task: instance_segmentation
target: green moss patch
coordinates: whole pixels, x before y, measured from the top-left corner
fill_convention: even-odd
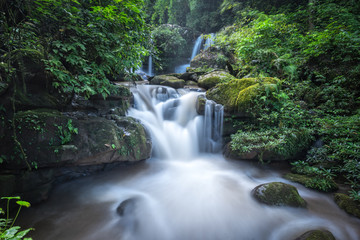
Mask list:
[[[245,112],[252,105],[254,101],[260,98],[264,93],[273,91],[277,89],[278,79],[274,78],[266,77],[268,78],[252,78],[234,79],[226,83],[222,83],[211,89],[207,93],[207,98],[213,100],[218,103],[223,104],[227,112]]]
[[[312,230],[305,233],[299,237],[294,240],[335,240],[335,238],[332,233],[326,230]]]
[[[299,174],[289,173],[284,176],[285,179],[302,184],[306,187],[320,191],[327,192],[331,192],[335,191],[339,188],[338,187],[334,180],[318,176],[311,176]]]
[[[271,182],[273,183],[268,183],[260,185],[255,188],[252,193],[255,198],[260,202],[268,205],[275,206],[283,206],[298,207],[302,207],[302,208],[306,207],[306,203],[304,199],[300,196],[297,190],[294,186],[280,182]]]
[[[337,205],[342,209],[347,212],[347,213],[357,217],[360,218],[360,203],[355,201],[351,199],[348,195],[340,193],[336,193],[335,195],[334,193],[334,199]]]

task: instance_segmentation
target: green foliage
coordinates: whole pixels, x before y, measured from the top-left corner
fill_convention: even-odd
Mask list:
[[[109,95],[109,79],[120,74],[130,72],[140,66],[142,57],[147,54],[145,47],[147,43],[147,28],[145,24],[142,10],[143,0],[125,0],[121,1],[113,0],[100,1],[68,0],[64,1],[54,0],[36,0],[30,5],[26,5],[28,12],[21,9],[14,9],[15,13],[20,12],[24,14],[24,22],[17,23],[15,17],[10,28],[5,26],[11,24],[4,21],[0,22],[2,26],[9,30],[7,36],[15,40],[3,48],[8,52],[13,49],[24,48],[22,42],[26,42],[28,48],[39,50],[44,53],[43,61],[47,69],[55,79],[51,84],[64,92],[75,92],[88,97],[95,94],[100,94],[105,97]],[[12,13],[10,8],[8,14]]]
[[[154,44],[157,48],[158,53],[155,62],[157,68],[166,70],[171,63],[170,59],[176,57],[176,59],[182,57],[188,57],[187,50],[187,42],[181,34],[180,32],[180,28],[172,25],[162,25],[155,28],[152,32],[152,36]]]
[[[167,24],[167,23],[180,25],[180,26],[187,27],[197,30],[201,32],[212,32],[217,29],[221,28],[221,21],[219,21],[219,13],[217,10],[223,0],[154,0],[156,1],[146,0],[147,9],[147,13],[151,16],[151,20],[152,24],[156,25]]]
[[[271,151],[277,154],[281,157],[285,158],[289,158],[293,157],[301,151],[307,148],[309,144],[313,139],[311,130],[305,129],[282,129],[274,128],[267,130],[263,129],[256,131],[251,131],[253,132],[239,130],[237,133],[231,136],[231,146],[232,150],[236,151],[240,154],[249,152],[255,150],[261,153],[267,151]]]
[[[63,145],[68,143],[71,142],[73,134],[78,134],[78,128],[75,128],[72,123],[72,121],[70,118],[65,126],[60,126],[56,125],[58,129],[59,138],[61,139],[61,144]]]
[[[28,234],[29,231],[34,230],[32,228],[23,230],[18,226],[14,226],[15,222],[18,217],[22,207],[30,207],[30,203],[25,201],[20,200],[20,197],[3,197],[1,199],[3,200],[7,200],[6,218],[0,218],[0,239],[5,240],[20,240],[22,239],[27,240],[31,240],[31,238],[24,238],[26,234]],[[13,200],[17,200],[16,203],[19,207],[14,219],[10,219],[10,201]],[[0,215],[5,213],[0,207]]]

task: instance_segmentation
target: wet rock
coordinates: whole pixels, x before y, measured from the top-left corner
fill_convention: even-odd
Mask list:
[[[257,186],[252,192],[253,196],[260,202],[268,205],[275,206],[280,206],[299,207],[303,208],[306,207],[306,203],[304,199],[302,199],[297,190],[294,186],[280,182],[272,182]]]
[[[176,77],[169,75],[157,75],[159,76],[155,76],[151,81],[151,84],[158,85],[162,85],[171,87],[176,89],[181,88],[183,88],[185,85],[185,81]]]
[[[337,205],[346,212],[358,218],[360,218],[360,203],[355,201],[348,196],[348,195],[340,193],[336,193],[335,195],[334,193],[334,199]]]
[[[105,164],[115,162],[134,162],[144,160],[150,157],[151,147],[151,143],[147,135],[143,126],[133,118],[114,115],[109,119],[98,117],[87,117],[83,119],[73,119],[55,110],[43,109],[37,109],[30,111],[18,112],[15,116],[18,139],[28,156],[27,161],[38,168],[45,168],[69,166]],[[24,160],[8,161],[2,164],[5,168],[12,169],[27,168]],[[2,152],[10,156],[12,153],[12,147],[1,146]],[[11,142],[7,143],[11,146]]]
[[[128,214],[130,214],[136,209],[136,205],[139,200],[138,198],[134,197],[127,199],[121,202],[119,206],[117,207],[116,211],[119,216],[124,216]]]
[[[200,76],[199,80],[198,81],[198,86],[203,88],[205,89],[209,89],[217,85],[217,84],[227,82],[235,78],[230,74],[224,71],[214,71],[207,74]]]
[[[205,114],[205,105],[207,100],[205,96],[204,95],[200,95],[197,97],[196,106],[196,110],[198,114],[203,115]]]
[[[205,68],[221,69],[225,69],[227,64],[229,60],[227,56],[219,49],[215,47],[211,47],[206,50],[198,54],[195,58],[191,60],[190,67],[193,68],[202,68],[207,67]]]
[[[310,230],[299,237],[293,240],[336,240],[332,233],[326,230]]]
[[[67,107],[67,111],[76,112],[82,112],[88,114],[92,114],[98,116],[102,116],[109,113],[113,113],[118,115],[125,116],[127,111],[130,106],[131,97],[131,93],[127,87],[120,85],[113,85],[109,96],[104,100],[103,96],[97,95],[91,96],[90,99],[77,95],[72,98],[71,105]]]
[[[198,78],[198,74],[194,72],[186,72],[182,74],[179,78],[184,80],[186,81],[190,81],[197,82],[199,77]]]

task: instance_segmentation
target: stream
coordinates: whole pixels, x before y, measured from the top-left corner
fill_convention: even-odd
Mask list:
[[[199,115],[195,109],[196,99],[201,93],[182,89],[177,91],[168,87],[145,85],[139,85],[132,90],[135,98],[134,107],[129,110],[128,115],[140,120],[149,132],[153,143],[153,157],[143,162],[123,168],[116,169],[62,184],[55,189],[47,202],[30,208],[23,212],[22,220],[26,227],[34,227],[31,236],[35,240],[225,240],[292,240],[311,229],[326,229],[333,233],[337,240],[355,240],[360,238],[360,220],[348,215],[337,207],[330,194],[323,194],[308,189],[298,184],[287,181],[281,177],[281,172],[249,163],[224,159],[220,153],[222,144],[221,139],[223,107],[211,101],[207,101],[204,115]],[[307,209],[287,207],[271,207],[257,202],[251,195],[251,190],[262,183],[279,181],[291,184],[297,187],[300,194],[307,202]]]

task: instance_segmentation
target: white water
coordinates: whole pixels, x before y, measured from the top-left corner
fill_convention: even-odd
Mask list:
[[[252,198],[251,192],[254,187],[265,182],[277,181],[288,182],[280,177],[279,173],[265,169],[261,169],[245,163],[224,160],[221,154],[207,152],[219,149],[221,128],[221,106],[208,102],[205,116],[200,116],[195,112],[194,104],[199,93],[180,91],[165,87],[149,86],[139,86],[134,91],[135,107],[129,111],[129,115],[137,118],[146,126],[154,143],[153,158],[140,164],[75,181],[63,185],[56,190],[48,203],[29,209],[26,216],[29,226],[35,226],[34,240],[115,240],[225,240],[229,239],[244,240],[291,240],[309,230],[318,228],[327,229],[333,233],[338,240],[354,240],[360,237],[360,221],[347,215],[336,206],[329,195],[322,194],[306,189],[298,184],[290,183],[298,187],[299,192],[308,204],[307,210],[287,207],[270,207],[259,203]],[[132,203],[127,205],[122,216],[115,212],[120,203],[129,199],[135,199]]]
[[[197,55],[199,54],[201,49],[202,45],[204,38],[203,40],[203,35],[200,35],[196,40],[194,45],[191,57],[191,60]]]
[[[153,76],[153,69],[152,56],[150,55],[148,59],[148,74],[149,76]]]

